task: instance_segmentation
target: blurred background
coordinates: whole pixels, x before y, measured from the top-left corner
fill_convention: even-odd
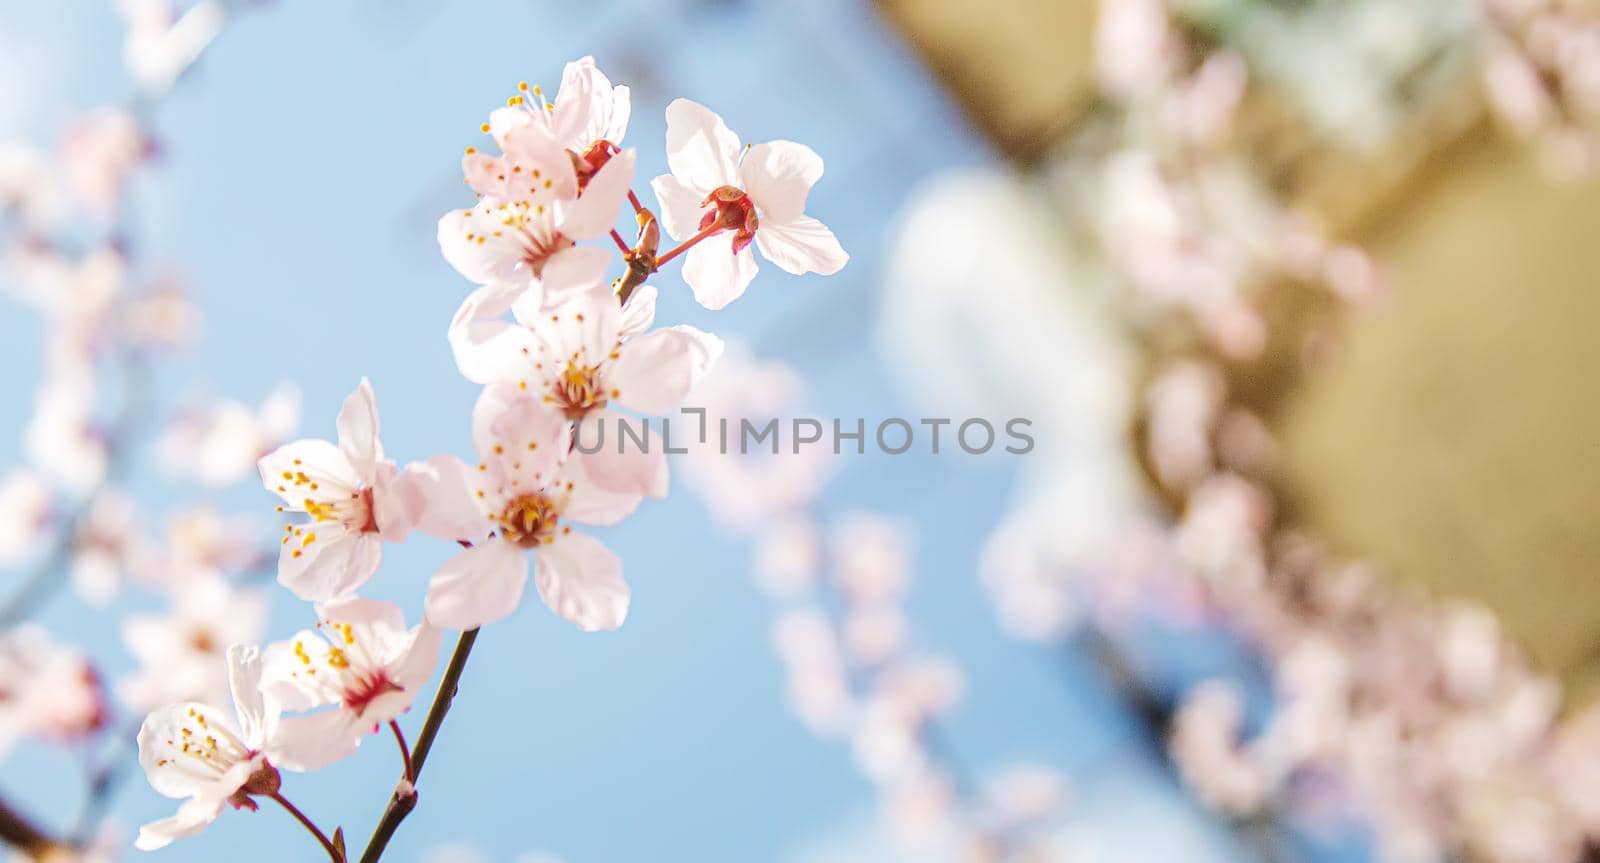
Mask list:
[[[657,275],[662,322],[700,325],[736,344],[701,399],[744,416],[1029,418],[1038,444],[1030,454],[848,454],[801,466],[675,463],[672,495],[600,535],[625,561],[633,608],[620,632],[583,635],[534,602],[483,633],[408,820],[385,858],[398,861],[1562,861],[1600,856],[1600,715],[1588,710],[1597,677],[1600,470],[1589,457],[1600,430],[1594,119],[1600,114],[1600,10],[1581,0],[1009,0],[537,2],[0,0],[0,382],[0,627],[0,830],[21,860],[311,860],[315,849],[281,812],[229,813],[202,835],[148,855],[130,848],[139,824],[172,812],[129,761],[129,732],[165,692],[214,689],[225,642],[280,640],[311,621],[307,608],[273,583],[278,522],[253,461],[286,439],[331,437],[340,401],[365,376],[375,387],[390,457],[470,456],[469,415],[478,390],[458,374],[443,333],[470,287],[438,255],[436,219],[466,201],[458,160],[486,114],[525,80],[555,91],[564,62],[588,55],[632,93],[641,178],[664,172],[664,105],[680,95],[710,105],[747,141],[796,139],[821,153],[828,169],[807,204],[853,256],[837,277],[792,277],[766,266],[746,297],[718,314],[697,307],[673,270]],[[385,805],[397,770],[385,740],[326,771],[288,779],[295,803],[360,845]],[[424,541],[390,548],[372,591],[419,614],[423,585],[451,548]]]

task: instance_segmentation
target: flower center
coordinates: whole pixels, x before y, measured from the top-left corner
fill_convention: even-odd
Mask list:
[[[577,175],[580,193],[585,190],[590,179],[602,169],[616,153],[620,152],[620,148],[609,140],[601,139],[593,142],[582,154],[572,153],[575,171]]]
[[[356,675],[346,684],[342,697],[344,707],[351,710],[359,717],[378,698],[387,694],[404,691],[404,688],[392,680],[385,669],[379,668],[367,673]]]
[[[359,532],[376,532],[378,528],[372,503],[373,493],[371,488],[363,487],[350,492],[348,497],[327,498],[319,502],[308,497],[303,502],[304,510],[317,522],[336,522]]]
[[[558,525],[560,513],[558,504],[543,492],[536,492],[513,499],[507,506],[504,512],[497,520],[502,538],[524,548],[532,548],[553,541],[553,535]]]
[[[600,378],[599,367],[592,365],[582,365],[575,359],[568,361],[566,368],[555,380],[552,391],[553,400],[568,420],[580,420],[590,411],[606,407],[607,399],[603,383]]]
[[[698,228],[703,231],[713,227],[728,228],[735,230],[732,250],[736,255],[752,241],[759,226],[759,221],[755,205],[744,190],[731,186],[721,186],[711,192],[702,203],[702,208],[710,208],[703,216]]]

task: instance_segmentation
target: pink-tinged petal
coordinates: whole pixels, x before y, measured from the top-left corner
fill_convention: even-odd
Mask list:
[[[558,615],[584,631],[605,631],[620,628],[626,617],[630,600],[630,590],[623,578],[621,560],[595,538],[580,533],[570,533],[538,551],[537,589],[545,604]]]
[[[182,702],[161,707],[149,714],[142,724],[137,737],[138,757],[152,787],[163,796],[180,799],[206,793],[212,786],[214,781],[190,770],[175,759],[178,753],[176,744],[168,741],[180,741],[183,728],[192,710],[210,718],[224,717],[226,712],[211,706],[194,702]]]
[[[480,195],[486,197],[502,197],[506,187],[506,165],[501,157],[475,152],[463,156],[462,167],[466,182]]]
[[[514,233],[502,230],[499,203],[494,199],[486,199],[473,208],[452,211],[441,217],[437,227],[437,237],[442,255],[463,277],[476,284],[484,285],[499,281],[527,280],[527,274],[520,269],[524,252]]]
[[[631,108],[629,90],[624,86],[613,87],[610,81],[595,65],[591,56],[566,64],[560,89],[553,107],[553,125],[569,136],[561,138],[574,148],[584,148],[596,141],[604,139],[619,144],[625,133]]]
[[[709,371],[723,352],[724,342],[716,336],[686,324],[653,331],[633,339],[621,347],[608,379],[617,393],[616,401],[628,408],[649,414],[665,414],[680,407],[693,388]]]
[[[371,489],[372,518],[382,540],[389,543],[403,542],[422,516],[427,502],[413,484],[400,481],[402,475],[393,463],[383,462],[377,465]]]
[[[426,619],[435,626],[464,630],[496,622],[510,615],[519,603],[528,578],[528,562],[521,549],[498,538],[494,538],[458,554],[443,565],[431,579],[425,605]]]
[[[525,378],[531,370],[531,336],[525,328],[513,325],[502,318],[518,299],[538,292],[530,289],[525,281],[495,283],[475,290],[457,311],[448,331],[448,340],[460,371],[469,380],[482,385]]]
[[[504,146],[505,160],[509,170],[504,201],[526,201],[533,205],[542,203],[547,205],[577,197],[578,189],[576,173],[567,148],[552,137],[549,130],[535,122],[512,130],[508,135]]]
[[[311,630],[302,630],[290,639],[268,645],[263,652],[262,691],[284,710],[301,711],[312,709],[339,701],[341,693],[336,680],[325,674],[317,676],[313,663],[324,658],[327,652],[327,644],[319,634]]]
[[[508,139],[512,132],[534,122],[534,115],[528,111],[520,108],[502,107],[492,111],[489,116],[490,134],[497,146],[504,150]]]
[[[363,377],[355,390],[345,400],[337,420],[339,446],[349,464],[365,485],[373,481],[377,461],[384,457],[380,437],[380,423],[373,390],[367,378]]]
[[[544,380],[551,381],[573,362],[580,366],[605,366],[619,342],[622,325],[622,312],[608,286],[596,285],[562,306],[546,309],[529,321],[536,340],[535,364]]]
[[[666,111],[668,164],[672,173],[689,186],[707,193],[721,185],[737,185],[737,165],[741,147],[740,139],[729,130],[721,117],[704,106],[686,99],[679,98],[670,103]]]
[[[699,229],[699,224],[706,210],[702,205],[709,191],[694,188],[687,185],[677,176],[666,174],[652,180],[651,185],[659,203],[658,214],[662,226],[672,239],[682,241],[695,234]]]
[[[787,222],[802,215],[809,191],[823,174],[823,161],[810,147],[793,142],[780,140],[755,145],[744,155],[739,171],[743,186],[759,209],[763,224],[769,219],[778,222]]]
[[[763,223],[756,233],[756,243],[766,258],[787,272],[797,275],[813,272],[823,275],[831,275],[839,271],[848,261],[849,257],[831,231],[819,221],[806,215],[780,224]]]
[[[280,549],[278,582],[303,600],[317,602],[336,598],[355,591],[376,572],[381,562],[382,539],[375,533],[357,533],[335,523],[310,523],[287,535]]]
[[[616,525],[636,510],[643,496],[664,497],[668,484],[668,470],[660,436],[649,435],[647,449],[633,446],[631,442],[619,452],[615,445],[610,445],[593,454],[573,453],[563,467],[557,482],[567,488],[568,497],[561,514],[564,520],[598,526]],[[602,419],[615,435],[619,415],[611,413]]]
[[[320,500],[347,496],[361,485],[361,479],[341,450],[330,442],[318,440],[299,440],[282,446],[260,459],[258,465],[265,487],[279,496],[292,510],[303,511],[305,498]]]
[[[261,650],[255,645],[236,645],[229,646],[226,657],[229,683],[233,698],[241,739],[250,746],[259,746],[268,735],[276,721],[276,711],[266,703],[261,690],[262,666]]]
[[[473,421],[473,440],[483,467],[470,479],[474,494],[481,490],[487,499],[502,499],[543,486],[566,451],[569,437],[567,421],[532,390],[506,383],[485,388],[474,408]]]
[[[135,848],[147,851],[160,849],[179,839],[198,834],[220,815],[225,805],[225,799],[196,798],[181,805],[174,816],[143,825],[135,841]]]
[[[540,281],[541,293],[530,292],[515,302],[512,307],[518,321],[524,326],[530,326],[546,316],[547,310],[575,300],[607,283],[606,273],[612,256],[606,249],[589,246],[567,248],[553,255],[545,264]]]
[[[643,333],[653,325],[658,299],[658,292],[656,288],[647,284],[636,289],[622,308],[619,337],[629,338]]]
[[[685,280],[690,286],[698,303],[710,310],[719,310],[740,297],[752,282],[758,269],[752,250],[747,247],[736,253],[732,253],[732,233],[724,233],[710,238],[693,247],[686,255],[682,273]],[[757,242],[766,229],[757,230]]]
[[[369,703],[360,718],[369,723],[383,723],[401,716],[411,708],[418,697],[424,695],[424,687],[436,666],[442,640],[441,630],[424,622],[409,636],[410,646],[389,667],[390,677],[398,689],[378,695]]]
[[[340,708],[333,708],[318,712],[288,717],[281,721],[275,738],[267,754],[270,762],[284,769],[300,772],[320,770],[354,753],[363,737],[373,727],[371,723],[357,717],[350,711]]]
[[[477,541],[488,534],[488,526],[484,511],[478,504],[469,480],[476,471],[453,456],[439,454],[425,462],[408,464],[394,484],[405,487],[404,495],[417,495],[424,504],[415,524],[415,528],[440,539]]]
[[[614,154],[589,182],[576,202],[566,206],[564,210],[561,231],[569,240],[580,241],[594,239],[604,236],[614,227],[632,185],[637,155],[633,148]]]

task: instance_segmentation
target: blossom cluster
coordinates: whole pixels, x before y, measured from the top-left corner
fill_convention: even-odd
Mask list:
[[[1550,173],[1559,178],[1584,177],[1594,172],[1597,154],[1596,124],[1600,119],[1600,18],[1591,4],[1545,0],[1482,0],[1480,12],[1485,33],[1482,70],[1485,95],[1498,120],[1518,136],[1535,142]]]
[[[960,703],[965,682],[958,664],[918,648],[904,607],[914,570],[909,526],[896,518],[859,511],[824,519],[819,498],[827,473],[809,450],[720,457],[714,446],[690,450],[685,465],[687,478],[728,528],[752,538],[754,579],[776,608],[771,630],[773,644],[785,667],[787,700],[798,720],[820,739],[848,742],[858,770],[879,792],[885,826],[897,842],[910,849],[954,852],[974,861],[1058,858],[1050,830],[1061,818],[1067,783],[1057,772],[1039,765],[1022,765],[985,779],[979,788],[939,725]],[[712,420],[759,421],[793,406],[802,394],[797,373],[781,364],[756,360],[744,349],[732,349],[696,397]]]
[[[1020,638],[1066,643],[1086,634],[1108,645],[1135,677],[1177,772],[1202,801],[1235,819],[1309,837],[1358,835],[1371,840],[1376,858],[1401,861],[1488,860],[1504,863],[1587,859],[1600,834],[1590,796],[1597,758],[1595,708],[1564,713],[1559,684],[1532,666],[1487,609],[1461,602],[1443,602],[1387,580],[1371,566],[1339,558],[1280,510],[1271,485],[1276,444],[1258,406],[1262,395],[1238,384],[1242,363],[1257,358],[1269,340],[1305,339],[1300,357],[1318,358],[1329,334],[1377,288],[1376,268],[1360,250],[1281,229],[1288,211],[1270,195],[1251,194],[1254,219],[1241,222],[1226,198],[1203,197],[1196,171],[1218,152],[1197,144],[1190,112],[1212,69],[1235,67],[1228,50],[1183,50],[1184,30],[1165,2],[1104,3],[1100,78],[1131,130],[1117,142],[1149,136],[1136,157],[1118,156],[1107,176],[1131,178],[1118,204],[1135,215],[1102,229],[1109,269],[1132,289],[1134,307],[1152,288],[1151,267],[1216,288],[1172,290],[1198,338],[1165,340],[1143,379],[1133,420],[1136,457],[1154,492],[1121,523],[1088,542],[1019,517],[993,534],[982,573],[1004,625]],[[1581,103],[1591,29],[1575,3],[1490,3],[1490,99],[1517,129],[1563,135],[1560,119]],[[1344,303],[1320,304],[1308,331],[1270,333],[1258,272],[1232,265],[1245,260],[1279,262],[1271,276],[1295,283],[1322,282]],[[1160,664],[1132,646],[1157,632],[1177,642],[1205,636],[1245,648],[1245,659],[1193,678],[1193,665]],[[1157,336],[1172,321],[1143,315],[1133,321],[1142,336]],[[1214,88],[1237,104],[1238,86]],[[1218,327],[1229,319],[1251,322],[1247,328]],[[1164,262],[1163,248],[1189,256]],[[1217,238],[1246,238],[1244,245],[1223,245]]]
[[[645,281],[682,255],[684,279],[701,305],[719,309],[744,293],[757,269],[751,246],[789,273],[835,273],[848,258],[827,228],[804,212],[807,193],[822,174],[822,160],[806,146],[783,140],[744,147],[716,113],[682,98],[667,107],[667,162],[672,172],[654,179],[660,218],[633,193],[637,152],[623,145],[632,106],[628,87],[613,84],[588,57],[568,64],[553,101],[526,83],[482,125],[494,152],[468,147],[461,168],[478,201],[439,219],[439,250],[461,275],[476,285],[446,329],[461,374],[483,387],[470,418],[471,462],[446,454],[401,464],[384,450],[375,388],[364,379],[343,402],[333,440],[301,439],[278,446],[259,458],[260,479],[292,519],[278,539],[277,581],[314,610],[315,627],[260,648],[230,636],[226,670],[233,710],[188,698],[154,709],[139,732],[140,760],[157,792],[185,800],[173,817],[144,826],[138,846],[153,849],[204,828],[229,806],[254,810],[259,798],[279,802],[306,825],[335,862],[346,859],[341,830],[330,838],[284,797],[283,771],[313,771],[351,754],[368,734],[388,728],[398,742],[403,774],[395,799],[414,802],[419,768],[398,721],[413,705],[437,667],[444,629],[464,632],[455,656],[463,662],[476,630],[514,613],[530,580],[545,606],[583,631],[612,630],[624,624],[631,598],[620,558],[583,528],[614,525],[669,488],[663,448],[579,450],[576,437],[629,411],[650,415],[677,410],[719,359],[724,343],[714,335],[687,325],[656,326],[657,289]],[[387,549],[422,534],[461,546],[430,578],[418,622],[408,627],[402,607],[360,595],[381,569]],[[614,228],[626,210],[638,232],[632,245]],[[215,415],[197,425],[227,428],[233,418]],[[660,226],[681,244],[661,252]]]

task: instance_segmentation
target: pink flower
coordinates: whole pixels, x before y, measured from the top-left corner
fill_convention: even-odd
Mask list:
[[[660,202],[663,227],[680,242],[707,230],[715,234],[689,250],[682,272],[699,302],[708,309],[720,309],[743,294],[758,269],[748,247],[753,240],[767,259],[791,274],[817,273],[829,276],[842,268],[849,258],[827,226],[803,213],[810,189],[823,174],[823,161],[805,145],[780,140],[755,145],[744,152],[740,140],[715,113],[692,101],[677,98],[666,111],[668,162],[672,174],[659,176],[651,183]]]
[[[257,408],[232,400],[221,400],[188,412],[177,419],[162,435],[158,447],[163,469],[177,478],[192,480],[207,487],[224,487],[243,480],[264,455],[281,444],[300,424],[300,392],[293,384],[282,384],[273,390]]]
[[[541,310],[530,293],[512,305],[522,331],[493,317],[504,303],[476,305],[488,289],[474,294],[451,328],[451,339],[460,367],[469,378],[481,383],[513,382],[532,391],[565,419],[579,423],[578,440],[595,455],[590,464],[594,480],[609,489],[657,497],[666,494],[667,470],[663,446],[622,447],[619,440],[621,418],[612,405],[657,415],[677,409],[720,356],[724,345],[718,337],[689,326],[674,326],[641,333],[653,317],[653,295],[633,296],[627,308],[619,308],[614,296],[604,285],[604,268],[597,263],[580,274],[563,265],[560,278],[581,277],[574,300]]]
[[[464,277],[482,286],[505,281],[521,287],[539,283],[548,267],[561,258],[581,254],[603,262],[608,257],[599,249],[574,249],[574,243],[603,237],[612,229],[632,183],[636,154],[631,150],[607,153],[601,165],[591,171],[583,153],[571,153],[545,121],[512,122],[502,115],[492,130],[504,153],[496,157],[470,148],[462,162],[466,180],[482,198],[476,206],[446,214],[438,224],[438,238],[443,255]],[[558,284],[543,284],[543,302],[556,303],[568,298]],[[584,166],[586,173],[580,173],[574,162]]]
[[[198,702],[179,702],[151,712],[144,722],[138,736],[139,759],[153,788],[164,796],[185,800],[173,817],[143,825],[135,844],[141,851],[163,848],[174,840],[199,833],[219,816],[226,805],[255,810],[251,795],[277,793],[280,781],[277,768],[304,770],[292,744],[280,734],[279,711],[260,691],[262,664],[259,649],[236,645],[228,650],[228,673],[236,720],[232,722],[222,709]]]
[[[560,91],[552,104],[535,103],[515,98],[512,105],[492,111],[489,122],[491,135],[502,148],[514,130],[530,124],[539,127],[552,140],[578,157],[576,168],[581,179],[597,172],[619,151],[631,114],[630,88],[620,85],[614,86],[598,68],[590,55],[565,65]]]
[[[266,600],[258,591],[238,589],[217,575],[195,576],[174,587],[172,608],[164,614],[131,614],[124,619],[123,632],[125,644],[141,667],[119,682],[119,696],[135,710],[148,711],[162,704],[190,700],[214,700],[223,695],[222,661],[228,645],[254,642],[264,631],[268,609]]]
[[[134,169],[148,156],[152,149],[136,119],[123,109],[100,108],[69,125],[60,144],[63,176],[67,187],[87,211],[99,218],[108,219],[115,215],[121,202],[124,185]]]
[[[279,509],[310,514],[311,521],[286,527],[279,559],[279,582],[303,599],[314,601],[329,600],[352,592],[375,573],[380,563],[382,542],[403,540],[420,515],[421,500],[400,477],[394,463],[383,458],[375,396],[365,378],[346,400],[338,419],[338,445],[316,439],[291,442],[262,458],[259,465],[264,484],[286,503]]]
[[[32,625],[24,625],[0,634],[0,755],[7,753],[19,742],[30,737],[65,742],[81,739],[104,727],[108,713],[100,676],[87,657],[76,648],[56,642],[44,630]]]
[[[564,521],[603,526],[617,523],[636,509],[642,495],[607,492],[591,476],[588,457],[569,451],[571,432],[566,420],[533,394],[512,384],[486,388],[473,412],[473,438],[481,461],[474,471],[449,456],[431,461],[437,483],[429,489],[430,508],[425,520],[430,531],[476,542],[490,529],[494,534],[446,562],[431,579],[426,605],[427,620],[439,626],[468,629],[503,619],[517,608],[529,574],[525,551],[532,551],[537,561],[536,585],[542,599],[555,613],[586,631],[609,630],[622,625],[630,599],[620,560],[595,538],[573,531]]]
[[[352,753],[366,734],[407,712],[434,670],[440,646],[440,630],[425,623],[407,630],[399,606],[368,599],[350,598],[319,606],[319,632],[302,631],[289,641],[274,644],[265,649],[263,690],[287,710],[308,710],[334,704],[336,708],[284,720],[285,734],[303,743],[299,751],[306,766],[317,769]]]

